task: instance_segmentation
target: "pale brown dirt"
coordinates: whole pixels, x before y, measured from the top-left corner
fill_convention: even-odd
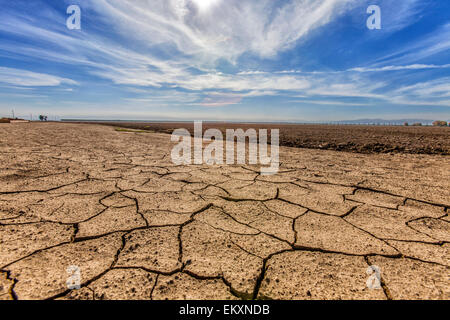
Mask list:
[[[202,165],[176,166],[170,160],[172,144],[168,134],[152,133],[118,132],[108,126],[52,123],[0,124],[0,300],[5,299],[449,299],[450,241],[450,157],[441,155],[388,154],[364,154],[281,147],[280,172],[272,176],[259,175],[259,166],[235,165],[212,166]],[[66,284],[67,266],[77,265],[81,271],[81,290],[69,290]],[[382,289],[368,289],[366,269],[375,264],[381,269]]]

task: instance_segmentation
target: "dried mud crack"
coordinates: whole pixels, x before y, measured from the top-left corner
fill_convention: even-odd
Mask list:
[[[105,126],[49,123],[0,126],[0,142],[0,299],[348,299],[449,299],[450,237],[450,158],[444,155],[384,154],[363,154],[282,147],[280,157],[282,163],[278,175],[260,176],[259,167],[245,165],[221,166],[194,165],[176,166],[170,160],[170,135],[155,133],[121,132]],[[381,289],[367,288],[367,267],[375,265],[381,270]],[[81,289],[67,289],[68,266],[77,266],[80,271]]]

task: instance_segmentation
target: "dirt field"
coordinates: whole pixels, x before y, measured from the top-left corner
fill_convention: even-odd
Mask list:
[[[391,154],[365,154],[280,147],[281,172],[272,176],[259,175],[259,166],[212,166],[202,165],[174,166],[170,160],[171,142],[168,134],[115,131],[114,127],[86,124],[44,123],[0,124],[0,299],[450,299],[449,279],[450,253],[450,157],[441,155]],[[403,132],[419,133],[426,139],[435,139],[448,149],[448,139],[426,133],[439,131],[448,136],[448,130],[428,128],[397,128]],[[66,283],[70,265],[80,269],[81,285],[80,290],[69,290]],[[376,265],[381,272],[381,288],[368,288],[368,267]]]
[[[220,129],[223,133],[227,128],[234,129],[241,128],[245,130],[249,128],[274,129],[280,129],[280,146],[308,148],[343,151],[362,153],[368,154],[373,153],[397,153],[420,154],[433,154],[450,155],[450,127],[380,126],[354,125],[309,125],[287,124],[258,124],[224,123],[203,123],[204,131],[210,128]],[[155,132],[170,133],[179,128],[186,128],[193,134],[193,123],[162,123],[126,122],[104,122],[103,124],[142,130],[149,130]]]

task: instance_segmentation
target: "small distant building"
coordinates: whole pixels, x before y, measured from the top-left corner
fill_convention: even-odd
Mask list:
[[[19,119],[15,118],[17,119],[9,118],[1,118],[0,121],[0,123],[26,123],[30,122],[29,120]]]

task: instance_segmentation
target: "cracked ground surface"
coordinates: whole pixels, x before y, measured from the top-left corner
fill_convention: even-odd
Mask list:
[[[449,156],[400,154],[366,155],[320,150],[280,148],[280,173],[270,176],[259,175],[259,167],[242,165],[226,166],[188,165],[180,166],[172,165],[170,136],[165,134],[120,132],[106,126],[52,123],[0,125],[0,299],[450,299],[450,293],[450,160]],[[66,284],[68,266],[78,266],[81,272],[81,289],[69,290]],[[381,289],[369,289],[366,284],[368,266],[377,265],[381,272]]]

